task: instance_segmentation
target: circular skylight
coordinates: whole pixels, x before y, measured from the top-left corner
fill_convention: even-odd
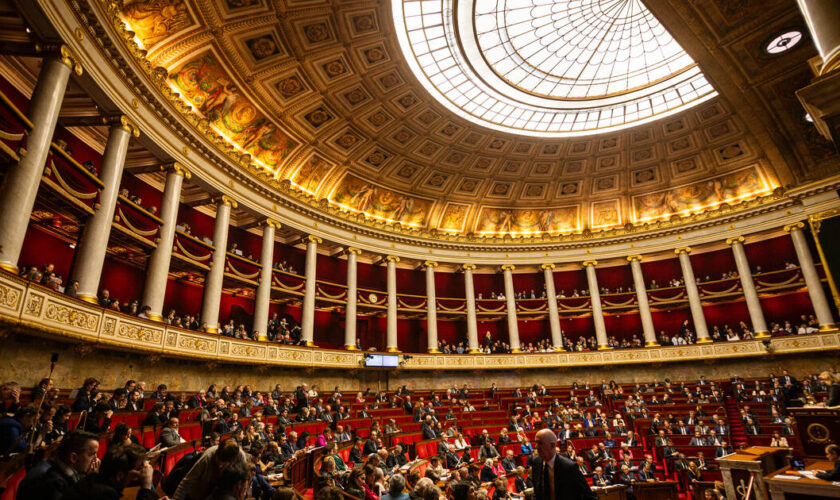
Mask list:
[[[445,106],[457,114],[481,125],[502,131],[541,136],[571,136],[614,130],[650,121],[699,103],[716,95],[697,65],[639,0],[406,0],[392,3],[398,37],[406,58],[419,81]]]
[[[803,36],[802,32],[795,30],[791,30],[775,37],[766,45],[765,50],[770,54],[779,54],[788,51],[797,45],[801,40]]]

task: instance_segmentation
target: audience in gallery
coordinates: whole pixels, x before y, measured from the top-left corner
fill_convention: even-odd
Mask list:
[[[55,274],[55,267],[51,262],[40,269],[36,266],[23,267],[21,277],[44,285],[57,292],[76,297],[78,290],[78,282],[74,280],[65,289],[61,275]],[[267,335],[269,341],[290,345],[301,345],[301,326],[288,316],[279,317],[275,312],[269,320]],[[770,323],[770,336],[778,336],[815,333],[819,331],[819,324],[815,315],[802,315],[796,324],[788,320]],[[102,289],[98,301],[100,306],[148,320],[151,309],[147,306],[141,306],[139,298],[124,302],[111,296],[109,289]],[[736,327],[714,325],[710,333],[711,340],[715,342],[749,340],[756,338],[747,322],[740,321]],[[671,335],[661,330],[657,339],[660,346],[674,346],[695,344],[697,339],[689,320],[685,320],[677,333]],[[204,326],[198,314],[180,314],[173,309],[168,312],[164,318],[166,324],[199,332]],[[581,336],[575,339],[563,334],[562,349],[571,352],[595,351],[599,346],[595,335]],[[234,338],[257,340],[256,334],[244,323],[230,319],[219,327],[219,334]],[[608,336],[607,345],[614,349],[642,348],[646,347],[642,334],[634,333],[621,338],[614,335]],[[500,340],[493,340],[488,332],[476,351],[485,354],[502,354],[511,352],[510,344]],[[470,350],[465,340],[457,341],[440,340],[437,347],[439,352],[446,354],[468,354]],[[525,353],[551,353],[556,349],[549,338],[526,343],[519,348]],[[294,269],[284,260],[275,263],[275,269],[293,273]],[[529,292],[521,291],[516,298],[537,298],[533,289]],[[737,278],[737,274],[732,271],[722,274],[722,279]],[[621,293],[624,289],[619,287],[615,292],[603,287],[601,293]],[[242,255],[235,242],[230,251]],[[785,262],[784,269],[796,268],[791,262]],[[573,296],[578,296],[587,290],[575,291]],[[364,349],[357,337],[357,349]],[[658,288],[654,279],[649,288]],[[178,226],[189,232],[189,225]],[[759,265],[754,272],[764,272]],[[493,298],[503,298],[494,293]],[[632,292],[632,285],[627,290]],[[565,296],[561,290],[560,297]],[[545,294],[544,288],[541,297]]]
[[[31,466],[19,487],[17,499],[117,498],[126,486],[140,486],[138,499],[154,498],[150,457],[126,422],[119,422],[106,440],[100,439],[116,416],[140,411],[146,398],[152,403],[141,425],[161,429],[156,441],[165,449],[182,444],[178,421],[192,412],[203,429],[204,448],[177,461],[161,487],[173,499],[222,498],[233,488],[257,499],[277,498],[278,491],[266,477],[316,448],[325,447],[324,459],[317,479],[320,491],[343,491],[369,498],[403,498],[403,488],[416,491],[423,479],[408,474],[408,449],[402,445],[386,446],[390,436],[402,433],[391,416],[382,434],[377,418],[371,420],[368,434],[350,424],[351,418],[370,418],[370,411],[384,408],[399,409],[422,429],[423,439],[443,439],[424,476],[436,485],[447,468],[452,470],[446,498],[457,498],[455,491],[465,485],[483,499],[494,486],[505,499],[533,486],[530,469],[541,464],[547,432],[555,452],[596,487],[623,484],[631,488],[642,482],[658,481],[684,471],[690,489],[716,468],[701,448],[713,449],[716,458],[734,452],[728,441],[732,431],[719,404],[731,396],[739,406],[739,425],[748,431],[760,420],[783,426],[771,434],[770,446],[788,447],[796,432],[784,409],[793,399],[804,398],[816,404],[840,404],[840,374],[833,369],[796,379],[787,370],[748,382],[736,374],[728,382],[708,381],[702,375],[695,381],[637,383],[627,391],[614,381],[578,382],[560,389],[538,385],[501,392],[495,383],[487,390],[472,390],[466,385],[415,397],[404,385],[392,393],[367,390],[346,399],[337,386],[329,394],[305,383],[286,393],[279,384],[263,392],[248,386],[212,386],[191,394],[170,392],[163,383],[148,395],[145,383],[131,380],[109,394],[99,391],[99,380],[86,378],[70,408],[64,404],[52,379],[42,379],[25,398],[16,382],[6,382],[0,389],[0,452],[5,456],[30,449],[55,448],[48,458]],[[481,411],[508,413],[508,422],[497,433],[485,430],[465,441],[458,418],[477,396],[481,401]],[[297,431],[294,423],[321,422],[327,425],[316,435]],[[696,406],[694,410],[670,411],[668,405],[676,398]],[[344,459],[338,452],[349,444],[355,444]],[[71,428],[70,415],[86,414]],[[836,448],[827,451],[827,457],[838,460]],[[101,461],[96,458],[100,446],[107,447]],[[643,442],[632,429],[647,431]],[[761,400],[762,393],[772,395],[777,399]],[[528,437],[537,431],[535,446]],[[837,468],[824,476],[834,479]]]

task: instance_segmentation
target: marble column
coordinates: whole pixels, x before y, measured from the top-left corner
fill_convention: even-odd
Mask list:
[[[808,244],[803,231],[804,225],[801,221],[784,227],[785,231],[789,232],[792,239],[801,270],[821,331],[834,331],[836,328],[829,304],[823,288],[821,280],[816,270]]]
[[[139,130],[126,116],[121,116],[111,124],[99,174],[104,186],[100,192],[98,201],[93,215],[86,221],[76,254],[72,275],[74,279],[79,281],[78,298],[93,303],[98,303],[97,294],[112,226],[126,156],[130,139],[139,136]]]
[[[507,315],[507,319],[509,338],[509,343],[512,353],[521,352],[521,348],[518,329],[518,325],[516,309],[515,292],[512,276],[512,272],[516,267],[511,264],[506,264],[500,267],[504,273],[504,281]]]
[[[151,307],[149,318],[156,321],[163,321],[163,307],[176,229],[178,212],[183,181],[191,177],[190,172],[182,165],[176,162],[161,167],[161,170],[167,172],[166,179],[159,216],[163,220],[156,243],[156,247],[153,251],[148,262],[142,304]]]
[[[761,306],[743,244],[744,240],[743,236],[726,239],[727,244],[731,246],[734,256],[737,270],[740,279],[755,337],[757,338],[770,337],[769,332]]]
[[[557,351],[563,351],[562,333],[559,318],[559,313],[553,273],[556,266],[552,263],[541,264],[544,275],[548,305],[549,319],[549,323],[553,347]]]
[[[267,219],[262,222],[263,230],[263,236],[260,260],[261,262],[260,279],[256,294],[254,314],[254,331],[259,341],[268,341],[267,335],[269,318],[269,310],[272,286],[274,257],[275,237],[276,229],[282,227],[280,223],[272,219]]]
[[[238,206],[237,202],[226,195],[222,195],[216,201],[217,208],[216,212],[213,241],[214,247],[210,269],[206,276],[204,290],[201,318],[205,331],[209,333],[219,333],[219,314],[224,274],[227,256],[227,244],[231,209]]]
[[[464,273],[465,287],[465,297],[467,318],[467,330],[468,348],[470,353],[480,353],[477,325],[477,310],[473,276],[473,272],[476,268],[475,264],[468,263],[461,266]]]
[[[797,0],[801,12],[807,24],[812,39],[823,61],[823,65],[820,73],[823,75],[840,67],[840,3],[836,0]]]
[[[60,53],[45,58],[34,90],[31,98],[27,115],[32,126],[27,135],[26,142],[26,154],[21,156],[19,162],[6,171],[0,191],[0,268],[16,274],[18,270],[17,265],[51,144],[70,73],[74,70],[81,76],[81,67],[67,46],[61,46]]]
[[[586,272],[588,285],[590,293],[590,299],[592,311],[594,327],[599,350],[607,350],[612,348],[609,345],[603,313],[603,311],[598,284],[596,271],[597,261],[584,261],[582,264]]]
[[[438,353],[439,351],[437,347],[438,343],[437,320],[436,299],[435,270],[439,263],[432,261],[424,261],[425,270],[427,309],[427,351],[430,353]]]
[[[385,258],[387,265],[387,315],[386,338],[386,352],[399,352],[398,343],[397,296],[396,264],[400,259],[396,256],[390,255]]]
[[[645,345],[649,347],[658,346],[659,344],[657,340],[648,299],[646,285],[642,271],[641,264],[641,255],[634,255],[626,258],[630,262],[634,283],[634,287],[636,291],[639,310],[645,341]]]
[[[345,313],[345,336],[344,347],[348,350],[357,350],[356,344],[357,328],[357,301],[358,297],[357,288],[357,257],[362,253],[360,249],[353,247],[348,247],[346,251],[347,255],[347,291]]]
[[[305,288],[302,306],[301,335],[302,340],[306,346],[314,347],[314,322],[315,308],[317,257],[317,245],[322,243],[322,239],[314,235],[310,235],[305,238],[306,243],[305,278]]]
[[[685,290],[688,297],[691,314],[697,339],[697,343],[711,342],[705,317],[689,254],[692,251],[690,247],[675,248],[675,252],[678,256],[685,283]]]

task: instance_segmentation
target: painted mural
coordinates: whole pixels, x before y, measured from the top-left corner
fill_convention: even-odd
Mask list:
[[[425,226],[431,204],[430,201],[412,197],[370,183],[353,175],[346,175],[335,189],[330,197],[332,202],[355,211],[362,212],[373,217],[393,221],[397,221],[407,225],[418,226]]]
[[[737,201],[745,198],[769,193],[772,189],[759,171],[755,165],[751,167],[726,174],[704,181],[678,187],[654,193],[633,197],[634,215],[636,221],[641,221],[668,217],[675,214],[691,212],[714,207],[722,203]]]
[[[608,200],[610,201],[593,202],[591,206],[592,221],[591,226],[593,229],[617,226],[621,224],[619,200]]]
[[[438,225],[438,229],[449,232],[463,232],[465,227],[466,217],[469,207],[468,205],[449,203],[445,208]]]
[[[304,162],[302,166],[298,169],[290,179],[296,185],[302,189],[312,194],[315,194],[322,182],[333,167],[334,166],[318,156],[312,156]]]
[[[176,70],[170,72],[170,79],[177,89],[210,123],[213,128],[270,170],[276,171],[290,151],[298,145],[262,113],[241,93],[215,56],[209,52],[187,62]]]
[[[171,35],[193,24],[189,11],[184,0],[123,0],[121,11],[121,17],[130,27],[145,48],[149,48]]]
[[[529,234],[571,232],[579,228],[578,206],[546,209],[518,209],[482,208],[477,220],[475,232],[482,235],[505,234]]]

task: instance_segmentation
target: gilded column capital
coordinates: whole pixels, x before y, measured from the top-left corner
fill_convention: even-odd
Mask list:
[[[400,261],[400,259],[398,256],[392,255],[389,255],[385,256],[385,261],[389,262],[393,262],[395,263]]]
[[[270,226],[276,228],[274,229],[278,229],[282,228],[282,226],[280,222],[270,218],[263,219],[265,220],[260,221],[259,225],[265,227]]]
[[[501,270],[506,271],[511,271],[515,270],[515,265],[511,264],[505,264],[501,266]]]
[[[582,264],[583,267],[594,267],[598,264],[596,260],[587,260],[589,261],[584,261]]]
[[[435,261],[426,261],[422,264],[427,268],[433,268],[438,267],[439,264]]]
[[[47,55],[54,54],[59,62],[65,65],[73,71],[80,77],[83,73],[83,68],[78,57],[72,49],[67,45],[63,44],[58,46],[52,45],[36,44],[35,48],[37,53]]]
[[[103,123],[107,125],[117,126],[126,131],[134,137],[139,137],[140,131],[138,126],[130,119],[124,115],[115,115],[117,116],[103,117]]]
[[[346,252],[346,253],[350,254],[361,255],[362,252],[361,249],[354,247],[347,247]]]
[[[539,267],[543,270],[554,270],[556,266],[555,265],[554,263],[544,263]]]
[[[689,247],[683,247],[679,248],[676,248],[673,252],[677,255],[683,254],[687,254],[691,253],[692,249]]]
[[[470,271],[474,270],[476,269],[476,265],[471,263],[465,263],[467,264],[462,264],[461,269],[465,271],[469,270]]]
[[[232,208],[238,208],[238,203],[234,199],[226,195],[222,195],[213,199],[213,202],[218,205],[223,204],[228,206]]]
[[[805,225],[804,224],[803,222],[798,222],[790,224],[784,226],[784,231],[789,232],[790,232],[803,229]]]
[[[323,241],[320,237],[313,235],[308,235],[303,239],[308,243],[314,243],[319,244],[323,243]]]
[[[730,246],[734,245],[736,243],[743,243],[746,239],[742,236],[739,236],[735,237],[729,238],[726,240],[726,244]]]
[[[636,262],[641,262],[642,260],[642,256],[640,255],[633,255],[626,257],[626,259],[629,262],[638,261]]]
[[[191,172],[182,164],[178,162],[171,162],[160,166],[160,170],[163,172],[173,172],[183,177],[188,180],[191,178]]]

